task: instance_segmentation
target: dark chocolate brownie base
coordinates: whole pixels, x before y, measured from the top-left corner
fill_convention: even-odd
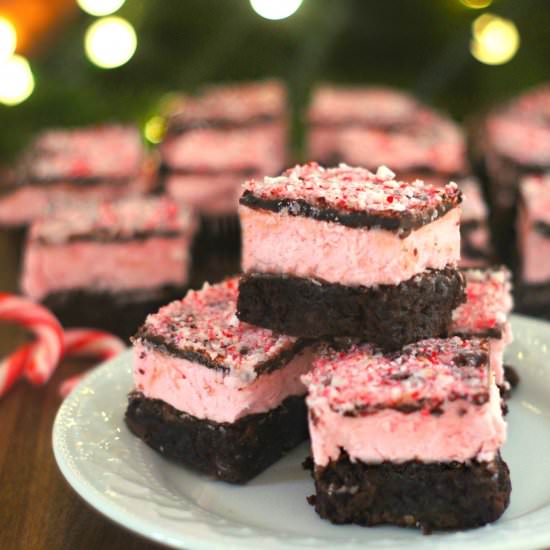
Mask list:
[[[319,516],[337,524],[352,523],[365,526],[385,524],[422,528],[425,533],[433,529],[442,530],[473,528],[495,521],[503,514],[509,504],[511,485],[508,467],[499,455],[492,463],[473,462],[466,464],[456,462],[431,464],[414,461],[398,464],[386,462],[374,465],[350,461],[347,454],[343,453],[339,459],[324,468],[317,468],[314,474],[316,494],[311,500]]]
[[[155,312],[162,306],[185,295],[187,287],[170,287],[157,288],[154,292],[144,291],[113,293],[102,291],[95,292],[85,289],[78,289],[53,293],[48,295],[43,301],[44,305],[54,312],[64,327],[85,327],[101,329],[113,333],[124,339],[128,339],[136,333],[148,314]]]
[[[129,404],[126,413],[126,422],[131,431],[150,446],[164,455],[220,480],[233,483],[246,483],[278,460],[287,452],[308,438],[306,405],[303,397],[289,397],[277,408],[265,413],[253,414],[242,418],[233,423],[220,423],[200,419],[179,411],[160,400],[149,399],[134,391],[129,397]]]
[[[246,274],[240,281],[237,316],[243,321],[286,334],[308,338],[348,336],[363,338],[387,350],[400,349],[403,345],[425,338],[447,336],[453,310],[464,301],[464,278],[457,269],[448,268],[443,270],[429,270],[397,285],[382,285],[370,288],[360,286],[352,287],[300,278],[257,273]]]

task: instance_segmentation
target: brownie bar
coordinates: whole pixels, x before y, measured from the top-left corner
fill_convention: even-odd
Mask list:
[[[464,301],[464,278],[458,270],[447,268],[443,270],[429,270],[397,285],[381,285],[370,288],[361,286],[353,287],[288,276],[255,273],[244,275],[240,281],[237,315],[243,321],[286,334],[308,338],[317,338],[331,336],[355,336],[363,338],[385,349],[398,349],[408,343],[427,338],[447,335],[453,309]]]
[[[43,303],[48,309],[52,310],[64,327],[78,327],[85,326],[105,330],[115,334],[124,339],[128,339],[133,336],[148,314],[158,310],[162,306],[171,301],[183,297],[186,291],[186,287],[167,286],[153,291],[145,290],[140,290],[120,292],[112,292],[88,289],[78,289],[55,292],[45,297]]]
[[[307,438],[307,417],[304,397],[289,397],[277,408],[264,413],[248,415],[233,423],[221,423],[200,419],[180,411],[160,400],[149,399],[136,391],[129,395],[129,403],[126,415],[126,422],[130,430],[147,444],[167,457],[174,459],[217,479],[233,483],[245,483],[282,457],[287,452]]]
[[[344,450],[337,461],[333,461],[323,468],[317,468],[314,473],[316,496],[309,498],[320,516],[336,524],[353,523],[366,526],[389,524],[412,527],[420,527],[426,534],[432,530],[459,529],[478,527],[494,521],[501,516],[509,504],[511,485],[508,467],[499,454],[493,462],[447,463],[426,463],[411,461],[400,464],[385,462],[378,464],[366,464],[360,461],[351,462]]]

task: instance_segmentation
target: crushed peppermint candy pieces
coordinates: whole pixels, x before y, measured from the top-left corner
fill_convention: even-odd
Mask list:
[[[427,184],[419,180],[408,182],[396,180],[393,172],[385,166],[380,166],[375,174],[364,168],[341,164],[337,167],[325,168],[314,162],[300,165],[288,170],[278,177],[267,177],[263,181],[249,180],[243,185],[243,190],[263,200],[289,200],[302,201],[320,208],[330,208],[350,212],[398,213],[407,211],[411,212],[424,211],[431,208],[435,211],[445,203],[450,202],[457,204],[461,201],[461,193],[456,184],[452,182],[443,187]]]
[[[177,353],[192,353],[202,356],[207,361],[228,374],[241,380],[250,382],[255,379],[259,368],[278,357],[281,353],[292,349],[298,342],[297,338],[280,334],[242,322],[236,317],[236,309],[238,293],[238,278],[232,278],[215,285],[205,284],[200,291],[189,291],[185,298],[174,302],[162,308],[156,313],[148,316],[136,339],[142,340],[146,345],[148,341],[158,342]]]
[[[314,403],[325,402],[336,412],[343,415],[364,415],[388,408],[406,411],[420,410],[429,413],[439,409],[445,402],[460,399],[479,405],[488,401],[491,379],[488,360],[489,354],[488,340],[478,339],[465,340],[458,337],[445,339],[429,339],[408,345],[398,352],[384,353],[370,344],[354,345],[342,351],[328,347],[323,349],[314,363],[312,372],[302,377],[309,390],[308,402],[311,407]]]
[[[466,302],[460,306],[453,312],[452,333],[467,334],[484,334],[502,330],[502,326],[507,320],[513,306],[511,274],[505,267],[495,269],[472,269],[464,270],[466,285]]]

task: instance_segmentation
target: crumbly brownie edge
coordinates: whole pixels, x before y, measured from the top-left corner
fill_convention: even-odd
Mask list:
[[[388,524],[420,528],[426,533],[436,530],[462,529],[478,527],[497,520],[507,508],[510,499],[511,485],[508,467],[499,454],[492,462],[446,463],[426,463],[411,461],[400,464],[385,462],[378,464],[366,464],[359,461],[351,462],[344,450],[338,460],[331,462],[324,468],[316,467],[314,473],[316,496],[309,498],[319,516],[336,524],[352,523],[365,526]]]
[[[249,191],[245,191],[239,200],[240,204],[253,209],[265,210],[277,213],[283,211],[289,215],[307,217],[320,221],[337,223],[352,228],[381,228],[387,230],[399,232],[400,237],[404,238],[412,231],[431,223],[459,205],[462,199],[460,192],[455,195],[449,197],[436,207],[428,207],[414,213],[407,211],[400,212],[391,210],[381,211],[368,210],[360,211],[351,211],[341,210],[330,207],[312,204],[302,199],[264,199],[255,195]]]
[[[44,305],[55,313],[64,327],[78,327],[85,326],[105,330],[115,334],[126,340],[133,336],[144,321],[147,315],[156,311],[162,306],[174,300],[183,298],[187,290],[187,286],[167,286],[152,290],[142,290],[114,292],[88,289],[75,289],[55,292],[48,295],[42,300]]]
[[[426,338],[447,336],[452,316],[452,311],[465,300],[463,275],[457,269],[448,268],[441,270],[429,270],[397,285],[382,285],[370,288],[360,286],[353,287],[288,276],[257,273],[246,274],[240,279],[237,315],[243,321],[289,335],[312,339],[335,336],[359,337],[369,341],[386,350],[400,349],[403,345]]]
[[[194,417],[178,410],[160,400],[148,399],[142,393],[134,392],[129,395],[129,402],[125,417],[126,424],[133,433],[151,447],[165,456],[217,479],[232,483],[245,483],[259,474],[308,437],[306,405],[304,397],[293,396],[284,400],[280,406],[267,412],[245,416],[234,423],[219,423]]]

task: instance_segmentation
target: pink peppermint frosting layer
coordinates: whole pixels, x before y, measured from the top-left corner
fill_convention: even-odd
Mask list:
[[[213,85],[204,88],[202,94],[196,97],[187,97],[176,107],[175,118],[182,121],[209,121],[209,120],[238,123],[246,123],[255,117],[269,117],[274,118],[284,116],[286,109],[286,89],[281,82],[274,80],[235,84]]]
[[[72,130],[50,130],[43,133],[35,140],[28,155],[25,168],[26,174],[33,179],[57,180],[90,178],[101,179],[111,178],[115,179],[135,177],[139,171],[143,158],[143,147],[138,130],[128,126],[106,125]]]
[[[70,183],[59,183],[44,185],[24,185],[16,187],[5,195],[0,195],[0,226],[17,226],[26,225],[38,219],[51,214],[69,205],[94,203],[102,201],[111,201],[136,194],[140,194],[149,191],[152,183],[145,179],[136,179],[126,183],[105,183],[89,185],[85,185]]]
[[[285,153],[282,149],[282,128],[272,124],[269,128],[252,128],[244,130],[239,129],[221,131],[214,128],[198,129],[171,137],[160,146],[160,151],[164,161],[172,170],[182,170],[198,173],[225,172],[239,173],[243,174],[250,171],[273,175],[279,172],[285,161]]]
[[[167,194],[176,200],[192,207],[198,212],[211,215],[230,214],[236,215],[243,177],[238,175],[226,174],[203,175],[199,174],[187,175],[174,173],[167,176],[164,185]]]
[[[372,169],[380,165],[390,165],[399,173],[416,168],[420,168],[448,174],[463,173],[465,165],[465,147],[462,135],[452,124],[439,121],[432,130],[438,131],[425,131],[419,129],[412,132],[394,133],[389,133],[382,130],[370,128],[349,128],[341,131],[338,139],[337,148],[339,157],[342,161],[354,165],[363,165]]]
[[[330,125],[347,124],[361,124],[385,127],[396,126],[408,122],[414,114],[419,104],[412,96],[394,89],[383,87],[365,87],[361,88],[345,87],[321,86],[315,90],[308,116],[309,123]]]
[[[261,375],[249,382],[244,382],[230,373],[206,367],[198,363],[155,351],[138,341],[134,347],[134,375],[135,387],[148,398],[160,399],[178,409],[197,418],[211,420],[217,422],[233,422],[247,415],[266,412],[279,406],[287,397],[305,395],[306,389],[300,378],[311,369],[312,353],[310,349],[304,350],[296,355],[284,366],[274,371]]]
[[[368,416],[350,417],[343,416],[324,406],[310,406],[310,420],[309,425],[313,456],[316,465],[325,466],[332,460],[338,459],[342,449],[346,451],[352,461],[359,460],[366,463],[379,463],[384,461],[399,462],[414,460],[425,462],[466,462],[470,460],[492,461],[506,439],[506,425],[501,417],[500,398],[497,388],[492,386],[490,401],[482,406],[468,407],[460,400],[448,403],[443,408],[440,417],[420,412],[407,413],[386,409]]]
[[[26,295],[38,301],[54,292],[78,289],[91,289],[95,291],[121,291],[154,289],[167,285],[183,286],[187,284],[190,262],[190,237],[186,235],[175,237],[152,237],[142,240],[117,242],[77,241],[56,245],[43,244],[34,240],[29,241],[25,253],[21,287]]]
[[[232,278],[215,285],[206,284],[200,291],[189,291],[184,299],[172,303],[162,308],[155,314],[148,316],[140,332],[141,337],[161,341],[176,354],[192,352],[199,354],[207,360],[230,373],[232,377],[249,383],[258,376],[258,370],[271,361],[276,360],[283,352],[292,350],[299,342],[296,338],[280,334],[242,322],[236,317],[236,308],[238,292],[238,278]]]
[[[522,165],[538,167],[550,165],[550,125],[542,120],[518,118],[506,114],[500,113],[492,116],[488,119],[486,128],[488,144],[499,154],[511,159]]]
[[[547,283],[550,279],[550,238],[536,229],[536,224],[541,223],[550,227],[550,176],[531,176],[523,179],[520,183],[520,191],[521,199],[518,218],[518,239],[521,257],[521,264],[522,280],[527,283],[534,284]]]
[[[474,178],[465,178],[457,182],[459,187],[462,191],[464,197],[462,205],[462,220],[466,222],[469,221],[486,221],[488,216],[488,211],[487,206],[483,197],[481,191],[478,181]]]
[[[304,378],[309,391],[307,401],[310,413],[310,431],[315,464],[323,466],[338,458],[342,448],[346,450],[352,459],[367,462],[422,460],[426,462],[482,460],[492,460],[505,441],[506,427],[502,419],[499,394],[489,369],[488,360],[489,345],[485,340],[444,339],[427,340],[406,346],[399,354],[383,354],[370,345],[354,346],[348,351],[324,351],[314,363],[312,372]]]
[[[153,234],[161,235],[182,233],[188,236],[194,232],[196,221],[190,209],[167,197],[146,197],[134,196],[118,200],[74,205],[57,211],[53,215],[43,218],[32,225],[29,239],[42,241],[51,244],[60,244],[72,239],[99,238],[103,240],[113,240],[128,239]]]
[[[242,230],[242,267],[244,272],[279,273],[353,286],[354,285],[398,284],[430,268],[442,269],[449,265],[456,265],[460,257],[459,208],[454,208],[439,219],[412,232],[403,239],[396,232],[375,228],[352,228],[336,223],[248,208],[242,204],[239,208]]]

